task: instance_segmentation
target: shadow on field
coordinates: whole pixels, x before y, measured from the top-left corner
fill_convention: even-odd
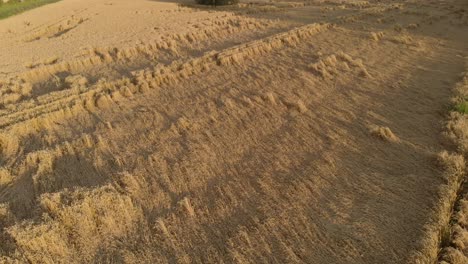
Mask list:
[[[245,2],[241,0],[239,4],[219,6],[198,5],[195,0],[149,0],[147,1],[174,3],[182,7],[195,9],[199,11],[216,12],[232,12],[237,15],[261,19],[267,19],[278,20],[297,24],[326,23],[332,23],[347,29],[368,32],[387,30],[436,38],[452,36],[463,40],[465,27],[468,23],[468,19],[466,15],[466,10],[458,6],[445,3],[432,4],[410,3],[394,1],[376,1],[364,6],[358,6],[351,4],[343,4],[343,1],[254,1]],[[438,22],[447,22],[454,25],[448,28],[437,26]]]

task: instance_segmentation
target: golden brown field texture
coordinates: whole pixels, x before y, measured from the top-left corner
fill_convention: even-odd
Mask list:
[[[230,6],[199,6],[190,1],[114,0],[63,0],[0,21],[0,263],[438,263],[468,264],[468,188],[465,184],[468,150],[468,2],[462,0],[300,1],[243,2]]]

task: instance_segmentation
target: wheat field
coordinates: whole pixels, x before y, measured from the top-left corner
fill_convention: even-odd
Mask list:
[[[468,44],[468,2],[464,0],[368,0],[245,1],[229,6],[202,6],[188,0],[64,0],[0,20],[0,263],[435,263],[468,264],[468,188],[466,184],[468,149]]]

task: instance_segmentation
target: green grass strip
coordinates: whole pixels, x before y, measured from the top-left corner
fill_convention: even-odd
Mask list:
[[[39,7],[46,4],[54,3],[59,1],[61,0],[24,0],[23,2],[15,0],[11,0],[10,2],[6,3],[2,3],[1,4],[2,0],[0,0],[0,19],[2,19],[21,13],[31,9]]]
[[[464,114],[468,114],[468,101],[463,101],[465,102],[460,103],[455,106],[456,111],[457,111]]]

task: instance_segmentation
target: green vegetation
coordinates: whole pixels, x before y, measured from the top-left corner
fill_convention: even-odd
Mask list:
[[[195,0],[197,4],[210,5],[215,5],[213,6],[222,5],[229,5],[239,3],[239,0]]]
[[[460,103],[455,106],[456,111],[457,111],[464,114],[468,114],[468,100],[466,100]]]
[[[24,1],[16,0],[11,0],[7,3],[3,3],[3,2],[4,1],[0,0],[0,19],[6,18],[13,15],[38,7],[43,5],[60,1],[61,0],[22,0]]]

